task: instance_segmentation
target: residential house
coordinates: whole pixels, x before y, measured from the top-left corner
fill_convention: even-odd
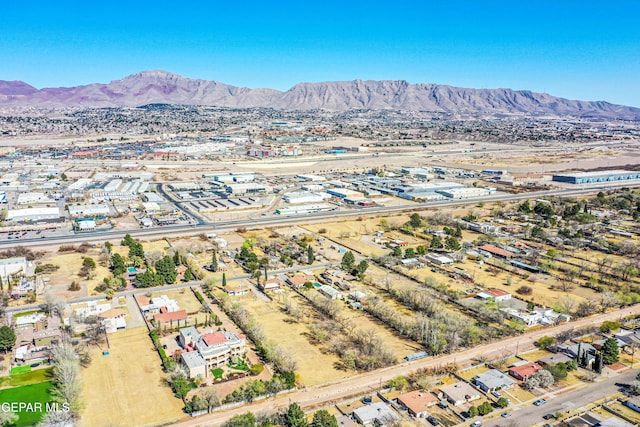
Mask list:
[[[184,321],[185,325],[188,318],[186,310],[180,310],[171,312],[167,311],[166,307],[161,307],[160,313],[154,314],[153,319],[157,325],[164,323],[169,323],[172,325],[176,322],[176,326],[180,326],[181,321]]]
[[[504,259],[512,259],[515,255],[513,252],[500,248],[494,245],[489,244],[485,244],[485,245],[478,247],[478,250]]]
[[[187,368],[190,378],[194,378],[198,377],[205,378],[209,375],[210,370],[229,363],[235,357],[243,357],[245,352],[245,346],[246,340],[244,335],[239,335],[226,331],[208,331],[201,335],[195,327],[188,327],[180,329],[179,340],[182,347],[187,351],[181,354],[182,360]]]
[[[224,289],[224,290],[228,295],[233,296],[239,296],[244,295],[249,293],[249,286],[243,283],[239,283],[231,285],[228,284]]]
[[[566,363],[574,359],[564,353],[557,353],[552,355],[544,357],[538,360],[537,363],[542,366],[550,365],[554,365],[558,363]]]
[[[411,392],[400,394],[396,399],[398,403],[408,411],[411,416],[419,418],[424,418],[428,415],[427,408],[439,402],[439,400],[436,396],[428,391],[420,390],[416,390]]]
[[[338,417],[336,417],[336,419],[339,427],[357,427],[358,425],[352,420],[350,416],[346,415],[342,415]]]
[[[567,322],[570,320],[570,316],[556,312],[551,308],[540,307],[533,310],[532,311],[520,310],[509,307],[499,309],[505,314],[507,318],[514,320],[518,320],[524,323],[528,326],[541,325],[554,325],[563,322]]]
[[[496,302],[501,302],[509,300],[512,298],[512,294],[506,291],[499,289],[493,288],[491,289],[487,289],[477,294],[476,298],[487,300],[492,300]]]
[[[487,392],[498,390],[511,388],[516,382],[507,375],[496,369],[491,369],[476,376],[472,380],[474,384],[484,391]]]
[[[339,291],[332,287],[327,285],[321,285],[318,289],[318,291],[328,298],[333,299],[341,299],[343,298],[343,294]]]
[[[454,261],[453,259],[447,256],[442,255],[435,253],[430,253],[426,255],[425,254],[424,259],[428,262],[439,265],[452,265]]]
[[[542,366],[534,362],[527,362],[527,363],[516,365],[518,366],[513,366],[509,368],[509,374],[515,378],[522,381],[526,381],[530,376],[536,373],[542,369]]]
[[[479,391],[469,384],[463,381],[459,381],[453,384],[441,386],[439,390],[446,400],[457,406],[480,398],[481,396]]]
[[[384,426],[396,420],[400,419],[399,415],[394,411],[384,402],[376,402],[359,408],[353,411],[353,415],[356,421],[363,425],[375,425]]]
[[[98,317],[104,326],[107,333],[112,333],[117,331],[126,329],[126,322],[125,317],[127,313],[123,309],[113,308],[98,315]]]
[[[587,343],[579,343],[577,344],[562,344],[555,346],[559,353],[560,352],[566,354],[571,357],[577,360],[581,367],[584,363],[584,359],[586,359],[586,366],[589,367],[595,362],[595,356],[596,350],[591,344]]]
[[[164,308],[164,312],[174,312],[179,310],[179,304],[174,300],[170,299],[167,295],[163,295],[156,297],[149,298],[144,295],[136,295],[135,297],[140,307],[140,309],[144,315],[161,313],[161,309]]]
[[[259,285],[259,289],[264,292],[269,291],[280,291],[285,285],[285,283],[279,279],[275,278],[272,278],[267,280]]]
[[[314,283],[316,280],[314,276],[303,273],[298,273],[295,275],[287,278],[286,281],[289,285],[295,288],[299,288],[303,286],[305,282],[309,282]]]

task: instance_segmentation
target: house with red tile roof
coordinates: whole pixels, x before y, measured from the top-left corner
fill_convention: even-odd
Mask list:
[[[209,376],[212,369],[228,364],[236,357],[244,357],[246,340],[244,335],[235,334],[227,331],[215,331],[209,330],[202,334],[193,326],[180,329],[179,340],[180,345],[187,351],[180,354],[182,362],[186,367],[190,378],[205,378]]]
[[[525,381],[534,374],[543,369],[538,363],[532,362],[527,363],[516,366],[509,367],[509,374],[515,378],[519,380]]]
[[[486,244],[484,245],[479,247],[478,249],[486,252],[501,258],[508,259],[512,259],[515,255],[513,252],[506,250],[490,244]]]

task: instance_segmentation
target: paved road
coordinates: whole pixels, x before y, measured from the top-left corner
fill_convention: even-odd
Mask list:
[[[189,282],[167,285],[150,288],[144,288],[118,292],[114,293],[114,299],[125,296],[127,297],[138,294],[142,294],[150,292],[157,293],[164,291],[187,288],[194,286],[201,286],[205,283],[202,281],[191,281]],[[329,268],[338,264],[336,263],[327,262],[323,263],[269,271],[269,275],[272,277],[279,274],[284,274],[292,272],[311,270],[321,268]],[[97,301],[106,299],[105,295],[95,295],[66,300],[66,304],[83,303],[81,302]],[[32,304],[6,308],[5,312],[10,313],[27,311],[40,308],[41,304]],[[227,281],[241,280],[245,280],[252,277],[248,274],[227,277]]]
[[[316,408],[340,401],[352,396],[364,395],[378,389],[381,384],[399,375],[405,375],[420,368],[427,368],[452,363],[457,363],[461,365],[468,365],[479,355],[484,355],[490,359],[500,357],[506,352],[524,351],[535,348],[534,343],[541,337],[547,335],[553,335],[559,332],[589,325],[598,325],[607,320],[617,320],[623,316],[640,314],[640,304],[620,310],[583,319],[536,331],[520,336],[509,338],[460,351],[454,354],[440,356],[402,364],[362,374],[352,376],[348,378],[300,390],[289,394],[244,406],[216,412],[175,424],[180,427],[219,426],[231,417],[248,411],[257,412],[268,412],[287,407],[292,402],[297,402],[303,409]]]
[[[523,405],[521,409],[511,409],[512,417],[505,419],[500,418],[493,420],[483,421],[483,427],[498,427],[510,425],[523,426],[530,426],[535,424],[552,423],[553,421],[545,421],[542,417],[546,414],[562,413],[575,410],[583,407],[588,404],[601,400],[620,391],[616,383],[629,384],[636,378],[638,370],[634,370],[618,375],[614,375],[609,378],[589,385],[574,391],[553,396],[553,393],[539,397],[547,399],[547,403],[540,406],[535,406],[530,402]],[[512,422],[516,424],[509,424]]]
[[[478,202],[509,201],[554,196],[575,196],[594,193],[604,189],[610,189],[618,187],[636,187],[639,183],[630,182],[598,187],[574,188],[517,194],[500,194],[479,198],[459,200],[450,200],[421,203],[414,203],[397,206],[388,206],[358,209],[351,209],[347,211],[335,211],[286,216],[275,215],[251,219],[232,220],[216,223],[169,226],[155,228],[97,232],[43,239],[37,238],[14,240],[0,240],[0,246],[27,246],[31,248],[86,242],[101,242],[109,240],[121,240],[127,233],[137,237],[165,237],[224,230],[231,230],[241,227],[251,227],[284,226],[305,223],[313,223],[331,221],[364,215],[368,216],[399,212],[413,211],[428,208],[440,208],[474,204]]]

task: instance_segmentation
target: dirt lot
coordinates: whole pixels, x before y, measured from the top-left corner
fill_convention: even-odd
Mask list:
[[[94,290],[95,286],[105,277],[109,274],[108,268],[100,265],[99,260],[102,247],[98,246],[90,249],[87,253],[83,254],[75,252],[61,253],[56,252],[47,254],[42,258],[37,260],[37,264],[51,264],[59,267],[58,270],[50,274],[43,274],[42,277],[47,283],[46,288],[51,290],[53,294],[68,298],[77,298],[83,296],[97,294]],[[82,267],[83,257],[92,257],[96,263],[95,276],[90,280],[78,277],[78,273]],[[72,281],[77,281],[81,286],[81,290],[73,292],[66,290]]]
[[[108,356],[103,356],[101,350],[93,348],[91,365],[82,371],[83,393],[85,408],[82,414],[81,426],[129,426],[133,425],[148,426],[175,421],[184,417],[182,401],[174,397],[170,388],[165,384],[159,357],[153,346],[145,328],[137,328],[109,335],[111,345]]]
[[[277,303],[273,302],[267,303],[248,297],[243,297],[239,299],[255,318],[259,319],[267,338],[276,342],[279,347],[293,356],[298,365],[297,371],[300,375],[300,382],[308,386],[314,385],[341,378],[347,377],[351,373],[337,369],[333,366],[339,362],[339,358],[331,354],[323,354],[319,348],[311,344],[306,335],[309,331],[304,323],[291,322],[290,318],[282,311]]]

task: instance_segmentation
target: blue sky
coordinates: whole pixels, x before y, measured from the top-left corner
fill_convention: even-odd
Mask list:
[[[468,87],[528,89],[574,99],[602,100],[640,107],[640,0],[597,1],[547,0],[475,1],[365,1],[228,2],[223,0],[173,2],[155,1],[142,6],[135,1],[86,1],[7,1],[0,15],[0,80],[22,80],[39,88],[108,82],[142,70],[161,69],[194,78],[211,79],[238,86],[267,87],[284,90],[299,82],[363,79],[403,79],[413,83],[437,83]]]

